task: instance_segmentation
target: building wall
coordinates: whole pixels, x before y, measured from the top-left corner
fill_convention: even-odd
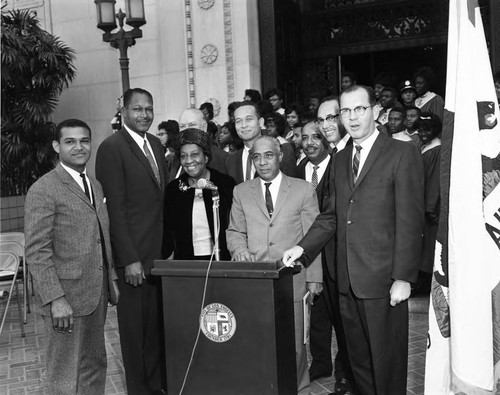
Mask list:
[[[130,82],[130,87],[141,87],[151,92],[154,98],[155,118],[151,132],[155,132],[159,121],[177,118],[184,108],[198,106],[209,98],[221,108],[216,121],[223,124],[227,119],[227,106],[230,101],[242,99],[246,88],[260,89],[260,69],[257,0],[144,0],[147,23],[141,27],[144,36],[128,49]],[[117,99],[122,93],[120,68],[118,60],[120,52],[102,40],[102,32],[96,26],[96,8],[94,2],[89,0],[9,0],[6,8],[31,8],[37,12],[43,28],[55,35],[76,51],[76,78],[69,88],[64,91],[53,115],[53,121],[57,123],[67,118],[81,118],[89,124],[93,132],[93,145],[94,155],[89,165],[89,171],[93,174],[95,153],[99,144],[112,133],[110,122],[116,111]],[[124,9],[124,0],[117,0],[116,11],[120,8]],[[132,29],[126,25],[125,30]]]

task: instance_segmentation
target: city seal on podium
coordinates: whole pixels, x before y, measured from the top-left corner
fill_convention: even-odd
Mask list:
[[[213,303],[205,306],[200,316],[200,328],[204,335],[211,341],[219,343],[226,342],[232,338],[236,330],[236,319],[232,311],[226,306],[220,303]]]

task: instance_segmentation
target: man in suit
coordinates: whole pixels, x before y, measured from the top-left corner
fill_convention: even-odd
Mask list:
[[[323,250],[324,280],[324,305],[320,302],[316,303],[312,312],[311,337],[311,349],[313,360],[310,370],[310,375],[319,377],[327,375],[331,370],[331,349],[330,345],[331,335],[327,337],[326,333],[331,333],[331,325],[335,328],[337,343],[337,353],[335,357],[335,393],[349,393],[353,378],[347,351],[347,347],[339,310],[335,264],[335,243],[333,237]],[[326,204],[333,191],[333,183],[331,177],[332,162],[336,154],[352,142],[349,135],[341,123],[339,112],[339,100],[337,96],[328,96],[323,99],[318,110],[318,115],[316,122],[321,132],[329,144],[329,150],[331,157],[321,190],[322,198],[320,205],[320,212],[326,211]],[[318,340],[317,347],[314,340]]]
[[[122,298],[118,306],[118,318],[121,346],[126,378],[128,395],[160,393],[165,386],[165,363],[164,356],[161,301],[161,291],[159,278],[150,274],[154,259],[161,259],[163,220],[164,194],[167,178],[162,145],[157,137],[147,133],[153,121],[154,116],[152,96],[149,92],[139,88],[127,90],[124,95],[122,113],[124,126],[121,130],[105,139],[99,147],[96,160],[96,175],[101,182],[107,199],[110,219],[110,228],[112,245],[119,278],[118,282]]]
[[[336,393],[345,393],[350,391],[349,381],[353,381],[348,358],[344,332],[341,321],[338,303],[338,295],[335,277],[334,258],[335,245],[332,240],[322,251],[323,285],[323,292],[315,298],[311,311],[310,336],[310,349],[312,357],[312,362],[309,371],[311,381],[324,377],[330,377],[333,371],[331,350],[332,325],[335,329],[336,339],[338,351],[335,360]],[[329,143],[320,130],[320,122],[316,121],[304,125],[301,132],[303,148],[306,158],[298,167],[299,177],[311,183],[316,190],[320,212],[325,211],[330,194],[330,182],[331,160],[329,153]]]
[[[226,232],[228,248],[234,261],[274,261],[280,259],[283,252],[301,239],[319,212],[316,195],[313,187],[307,182],[284,175],[278,167],[282,158],[281,146],[276,138],[267,136],[257,137],[250,153],[259,176],[235,187],[229,227]],[[307,357],[303,340],[304,332],[302,299],[306,292],[306,286],[313,296],[321,292],[322,273],[320,260],[316,259],[309,268],[294,276],[294,303],[298,393],[307,394],[311,391],[307,366]]]
[[[372,109],[375,99],[373,89],[363,86],[353,86],[343,92],[340,99],[342,121],[355,144],[337,153],[333,163],[333,178],[334,194],[329,201],[327,210],[318,217],[305,237],[293,248],[285,252],[283,260],[287,266],[303,255],[306,262],[317,255],[330,238],[335,237],[337,244],[337,275],[340,309],[347,340],[348,351],[357,387],[361,394],[404,394],[406,390],[408,347],[408,299],[411,289],[410,283],[416,281],[420,258],[424,214],[423,203],[424,181],[422,161],[415,147],[390,138],[376,130]]]
[[[91,132],[89,126],[81,120],[69,119],[60,123],[56,128],[56,137],[53,142],[53,148],[59,155],[60,162],[56,168],[38,180],[28,191],[25,207],[26,258],[30,263],[30,270],[34,283],[36,311],[43,316],[48,334],[46,380],[49,394],[104,394],[106,375],[106,356],[104,330],[108,301],[117,304],[118,290],[116,286],[116,274],[113,267],[109,234],[109,221],[103,192],[100,183],[86,173],[86,165],[91,155]]]
[[[337,96],[327,96],[322,101],[318,110],[318,115],[316,119],[316,122],[319,127],[321,132],[329,143],[330,147],[330,153],[335,153],[343,149],[347,144],[350,138],[342,124],[340,123],[339,116],[339,101]]]
[[[261,117],[260,110],[255,103],[248,101],[244,101],[236,104],[236,108],[234,113],[235,119],[235,125],[237,133],[245,146],[227,157],[225,165],[227,174],[233,177],[237,184],[253,179],[255,176],[255,166],[252,161],[249,153],[253,144],[261,135],[261,131],[264,126],[264,118]],[[291,154],[283,156],[283,160],[280,163],[280,170],[289,176],[295,176],[296,167],[295,162],[295,156]]]

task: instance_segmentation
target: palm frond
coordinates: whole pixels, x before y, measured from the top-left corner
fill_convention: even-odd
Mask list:
[[[35,13],[29,10],[14,10],[7,13],[1,13],[1,108],[2,113],[1,120],[2,125],[1,136],[1,196],[8,196],[12,194],[25,193],[34,181],[54,166],[55,154],[51,147],[54,125],[49,119],[57,104],[59,95],[75,79],[76,71],[74,66],[75,52],[58,37],[50,34],[41,28]]]

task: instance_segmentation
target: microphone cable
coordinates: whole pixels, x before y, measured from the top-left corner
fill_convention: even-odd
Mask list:
[[[214,247],[210,258],[205,277],[202,300],[201,304],[199,317],[201,316],[204,307],[208,282],[209,274],[215,254],[215,251],[217,246],[217,242],[219,238],[220,229],[219,227],[219,232],[215,238]],[[187,379],[194,357],[195,352],[197,347],[201,331],[200,324],[198,320],[198,329],[197,334],[192,350],[190,358],[184,377],[182,385],[180,390],[179,395],[182,395]]]

